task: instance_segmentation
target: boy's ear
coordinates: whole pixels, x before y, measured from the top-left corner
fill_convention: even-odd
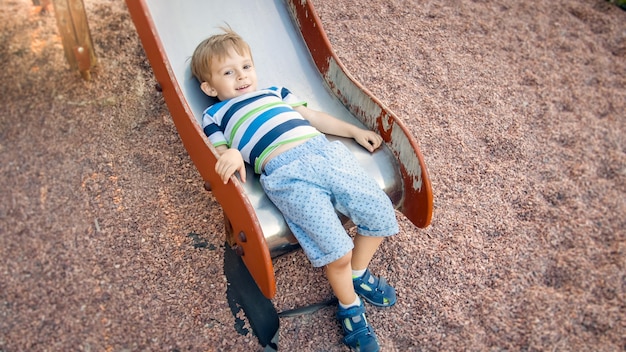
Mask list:
[[[217,97],[217,92],[214,88],[210,86],[208,82],[205,81],[201,83],[200,87],[203,92],[207,95],[213,97]]]

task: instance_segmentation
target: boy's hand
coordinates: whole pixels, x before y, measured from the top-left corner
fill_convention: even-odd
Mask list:
[[[370,152],[372,152],[381,146],[383,140],[381,136],[374,132],[369,130],[357,129],[359,130],[355,133],[354,140]]]
[[[228,149],[222,152],[217,161],[215,168],[215,170],[222,180],[225,185],[232,175],[237,171],[239,171],[240,177],[242,182],[246,183],[246,170],[245,163],[242,157],[240,152],[236,149]]]

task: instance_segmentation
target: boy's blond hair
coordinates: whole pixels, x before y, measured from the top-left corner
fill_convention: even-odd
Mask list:
[[[226,57],[230,49],[234,49],[239,55],[249,54],[252,58],[251,50],[247,42],[229,27],[219,27],[224,33],[214,35],[202,41],[195,49],[191,59],[191,70],[193,74],[199,82],[208,82],[211,78],[211,66],[215,59],[220,60]]]

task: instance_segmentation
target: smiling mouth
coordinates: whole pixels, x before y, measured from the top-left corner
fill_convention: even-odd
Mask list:
[[[250,87],[250,85],[246,85],[236,88],[236,90],[244,90]]]

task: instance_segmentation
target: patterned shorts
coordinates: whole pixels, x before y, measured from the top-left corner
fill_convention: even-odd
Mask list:
[[[353,249],[353,242],[340,221],[337,212],[343,214],[352,220],[357,227],[357,232],[362,235],[386,237],[398,233],[399,229],[393,206],[390,200],[374,179],[367,174],[350,151],[339,141],[330,142],[322,134],[275,157],[267,163],[260,180],[265,192],[285,217],[286,222],[314,267],[320,267],[336,261]]]

